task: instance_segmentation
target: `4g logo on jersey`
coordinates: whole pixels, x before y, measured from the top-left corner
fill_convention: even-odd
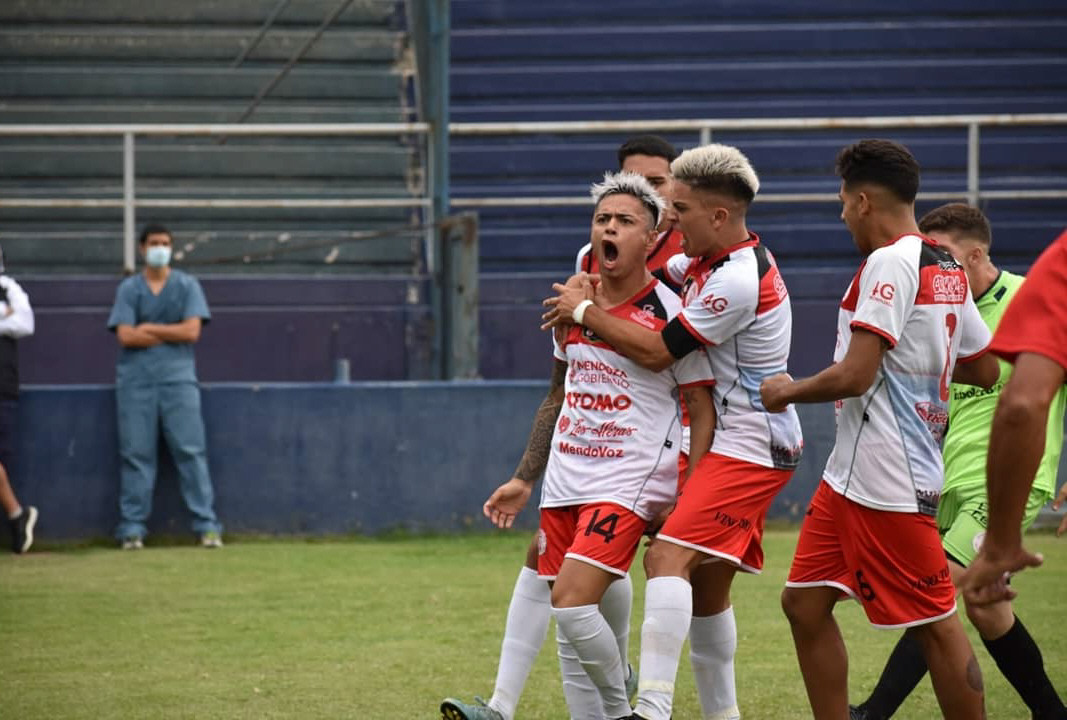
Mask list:
[[[884,304],[891,305],[895,295],[895,286],[891,283],[885,282],[881,282],[875,284],[870,297]]]
[[[701,301],[702,305],[707,309],[716,314],[722,313],[728,306],[729,302],[726,297],[716,296],[712,293],[710,293],[702,298]]]

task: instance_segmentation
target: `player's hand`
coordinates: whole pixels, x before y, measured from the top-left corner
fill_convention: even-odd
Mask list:
[[[786,393],[787,389],[794,382],[792,377],[787,373],[781,373],[765,378],[760,387],[761,400],[767,412],[776,413],[783,412],[789,404]]]
[[[644,534],[651,538],[646,545],[650,544],[651,540],[660,530],[675,507],[677,503],[672,503],[660,511],[656,515],[648,524]]]
[[[512,478],[495,490],[483,505],[483,514],[497,527],[503,529],[512,527],[515,517],[525,506],[532,492],[532,485],[518,478]]]
[[[1013,548],[1002,549],[990,545],[988,535],[978,554],[965,571],[960,584],[965,601],[970,605],[979,606],[992,604],[1013,599],[1017,593],[1008,583],[1010,576],[1028,567],[1036,567],[1042,565],[1043,557],[1039,554],[1032,554],[1019,544]]]
[[[1052,507],[1055,510],[1059,510],[1067,499],[1067,482],[1061,488],[1055,499],[1053,500]],[[1065,515],[1056,531],[1056,535],[1060,536],[1067,532],[1067,515]]]
[[[594,283],[598,280],[599,276],[582,272],[572,276],[565,284],[555,283],[551,288],[559,294],[554,297],[546,298],[542,304],[548,309],[542,316],[543,323],[540,329],[547,330],[561,324],[573,324],[573,311],[583,300],[596,300],[596,292]]]

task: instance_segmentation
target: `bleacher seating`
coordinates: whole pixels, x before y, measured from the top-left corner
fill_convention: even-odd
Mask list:
[[[237,65],[277,3],[273,0],[163,2],[135,0],[102,0],[90,3],[59,0],[0,4],[0,123],[205,123],[237,121],[254,98],[338,5],[334,0],[303,0],[287,3],[255,48]],[[411,197],[419,144],[411,138],[294,138],[140,137],[135,148],[138,199],[183,198],[205,199]],[[417,257],[410,235],[352,244],[352,232],[410,227],[418,222],[409,209],[139,209],[138,220],[160,219],[175,229],[180,258],[201,271],[411,272]],[[395,122],[411,119],[403,3],[398,0],[370,0],[351,4],[252,113],[245,122]],[[0,195],[11,198],[122,198],[122,139],[113,137],[17,138],[0,139]],[[0,219],[0,241],[23,272],[115,272],[121,268],[122,213],[120,209],[6,209]],[[264,261],[271,252],[302,241],[324,243],[332,239],[339,245],[301,254],[278,254],[273,263]]]
[[[585,2],[578,0],[452,0],[451,120],[470,121],[873,116],[1067,111],[1067,6],[1060,0],[977,3],[968,0],[711,2],[704,0]],[[417,214],[409,210],[175,209],[139,212],[139,221],[158,217],[175,228],[179,261],[203,276],[215,317],[198,354],[204,380],[329,380],[334,358],[350,358],[354,380],[425,377],[430,323]],[[162,2],[158,0],[36,0],[0,5],[0,123],[230,122],[237,119],[255,95],[336,6],[336,0],[291,0],[247,60],[232,69],[278,0]],[[417,139],[152,138],[137,140],[137,191],[139,198],[345,198],[413,195],[422,182]],[[37,337],[22,346],[27,382],[109,382],[115,343],[102,327],[121,262],[121,210],[3,209],[0,236],[11,268],[31,292],[39,317]],[[536,330],[540,299],[572,266],[574,253],[588,238],[588,208],[552,207],[481,209],[480,347],[482,375],[489,378],[548,377],[546,337]],[[252,123],[415,120],[410,37],[402,0],[363,0],[353,3],[249,118]],[[834,203],[756,203],[750,223],[780,259],[796,310],[794,371],[805,372],[825,364],[833,336],[833,305],[855,267],[856,253]],[[582,195],[603,170],[615,167],[615,150],[625,135],[453,136],[451,178],[453,197]],[[0,138],[0,197],[122,197],[120,138]],[[716,131],[712,139],[738,145],[752,158],[767,192],[837,192],[832,163],[839,146],[876,131],[835,130],[802,132]],[[1063,126],[982,129],[981,188],[994,190],[1067,188],[1067,132]],[[1063,200],[985,200],[982,206],[994,222],[996,260],[1022,270],[1067,223]],[[967,133],[962,129],[877,131],[911,146],[924,168],[923,190],[964,194]],[[693,132],[666,134],[681,148],[698,143]],[[389,231],[389,235],[352,242],[354,232]],[[85,350],[72,366],[70,342]]]
[[[593,3],[456,0],[453,4],[453,121],[483,121],[857,116],[1058,112],[1067,111],[1067,5],[1047,0],[995,5],[957,0],[799,3],[776,0],[742,3],[712,3],[696,0],[655,3],[623,0],[608,7]],[[601,170],[615,167],[615,149],[625,136],[541,136],[531,137],[460,137],[453,140],[453,189],[455,196],[581,195]],[[564,273],[588,232],[588,211],[574,208],[488,210],[481,213],[483,271],[510,272],[525,268]],[[712,139],[737,145],[749,155],[761,176],[765,192],[837,192],[833,156],[842,145],[876,131],[838,130],[817,132],[722,131]],[[982,189],[1067,188],[1067,132],[1063,126],[983,129],[980,144]],[[854,252],[833,203],[797,205],[756,204],[751,220],[785,264],[852,264]],[[994,222],[997,258],[1007,265],[1025,267],[1067,222],[1062,200],[1022,201],[985,201],[982,206]],[[964,193],[966,185],[966,131],[962,129],[877,131],[911,146],[924,169],[923,191]],[[682,148],[697,144],[697,133],[667,135]],[[937,203],[924,202],[920,213]]]

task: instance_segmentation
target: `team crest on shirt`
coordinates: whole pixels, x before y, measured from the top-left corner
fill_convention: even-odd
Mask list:
[[[641,308],[632,311],[629,317],[630,320],[644,327],[655,330],[656,329],[656,322],[655,307],[647,304]]]
[[[917,413],[927,427],[936,442],[941,443],[948,420],[948,414],[945,407],[929,402],[921,402],[915,404],[915,409]]]

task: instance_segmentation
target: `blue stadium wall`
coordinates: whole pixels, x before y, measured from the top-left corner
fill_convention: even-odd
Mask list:
[[[490,528],[479,511],[489,492],[512,475],[524,448],[532,418],[547,389],[544,383],[521,381],[445,383],[267,384],[209,384],[203,388],[203,406],[218,513],[228,532],[280,534],[372,534],[386,531],[451,532]],[[117,449],[114,390],[105,386],[30,387],[21,398],[12,482],[21,500],[41,508],[39,535],[45,541],[109,537],[117,523],[119,461]],[[800,520],[833,444],[834,423],[832,405],[799,406],[805,437],[805,454],[792,480],[773,502],[772,518]],[[149,532],[170,535],[189,534],[189,519],[180,500],[173,467],[164,451]],[[537,491],[517,524],[524,530],[536,527]]]
[[[524,449],[532,418],[547,389],[543,382],[495,382],[284,385],[214,384],[203,387],[203,406],[218,513],[228,532],[321,534],[372,533],[396,529],[443,532],[490,528],[479,511],[489,492],[510,477]],[[111,535],[117,522],[119,463],[116,438],[114,389],[100,386],[31,387],[23,393],[12,481],[21,500],[41,508],[39,535],[44,540],[86,539]],[[819,406],[802,410],[808,448],[800,470],[775,503],[773,515],[799,519],[832,442],[832,408]],[[149,532],[171,535],[189,533],[189,519],[181,503],[172,463],[164,456]],[[525,530],[536,526],[536,495],[519,523]]]

